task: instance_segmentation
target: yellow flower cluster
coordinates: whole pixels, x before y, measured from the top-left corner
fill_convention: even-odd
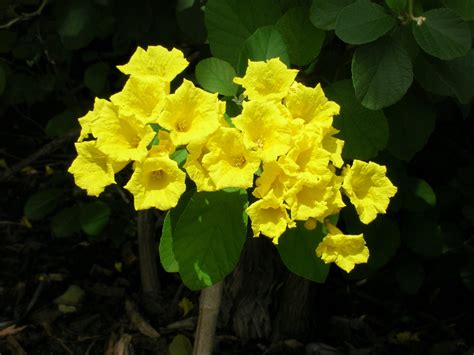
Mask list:
[[[313,88],[294,81],[298,71],[289,69],[277,58],[259,62],[249,61],[247,70],[243,78],[234,78],[234,82],[243,87],[242,113],[228,122],[225,118],[226,105],[216,95],[195,87],[192,82],[185,80],[174,92],[170,94],[170,82],[189,65],[182,53],[175,49],[169,51],[159,45],[144,50],[139,47],[127,64],[117,68],[130,76],[122,91],[107,100],[96,99],[94,109],[79,120],[82,128],[76,147],[78,155],[68,170],[74,175],[76,184],[85,189],[89,195],[98,196],[107,185],[114,183],[114,174],[133,161],[133,174],[125,187],[134,195],[135,209],[139,210],[153,207],[164,211],[174,207],[185,190],[185,174],[170,157],[177,147],[185,147],[188,153],[184,169],[199,191],[214,191],[226,188],[252,188],[257,174],[253,195],[258,199],[247,208],[254,236],[265,235],[271,238],[275,244],[286,229],[295,227],[297,221],[304,221],[307,228],[312,229],[345,206],[342,196],[343,192],[355,207],[363,223],[371,223],[378,213],[385,213],[390,199],[397,191],[386,176],[386,168],[375,163],[355,160],[351,166],[343,167],[342,153],[343,141],[335,137],[338,132],[332,125],[334,116],[339,113],[339,106],[326,98],[320,84]],[[362,235],[345,235],[334,226],[326,223],[328,234],[315,251],[326,263],[333,262],[348,272],[358,263],[367,262],[369,253]],[[159,125],[160,129],[157,135],[149,124]]]

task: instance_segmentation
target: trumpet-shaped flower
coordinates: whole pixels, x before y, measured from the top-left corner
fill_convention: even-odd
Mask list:
[[[155,122],[164,105],[164,99],[169,93],[169,83],[158,78],[150,77],[138,77],[131,76],[126,83],[122,91],[111,96],[110,100],[117,106],[119,107],[121,114],[128,116],[135,116],[144,122],[144,123]]]
[[[277,199],[283,200],[287,192],[288,186],[294,183],[294,178],[286,174],[284,170],[281,166],[278,161],[272,161],[263,164],[262,174],[256,181],[256,187],[252,193],[255,197],[264,198],[268,194],[273,194]]]
[[[146,76],[157,77],[166,82],[170,82],[189,65],[183,54],[180,50],[174,48],[170,51],[161,46],[148,46],[146,51],[139,46],[127,64],[118,66],[117,67],[122,73],[131,75],[132,76]]]
[[[253,185],[253,176],[260,164],[260,160],[255,152],[248,150],[244,145],[241,134],[237,129],[223,127],[211,137],[207,145],[209,152],[202,159],[202,165],[208,172],[217,189],[221,189],[231,187],[246,189]]]
[[[126,164],[125,162],[117,162],[112,160],[96,147],[96,141],[87,141],[74,144],[78,155],[74,160],[68,170],[69,173],[73,174],[76,185],[86,190],[88,195],[93,196],[97,196],[104,191],[105,187],[116,182],[115,181],[114,174],[123,168]]]
[[[263,234],[271,238],[274,244],[278,244],[278,238],[286,231],[287,227],[291,228],[295,226],[295,222],[290,220],[286,207],[281,201],[273,195],[269,194],[263,199],[258,200],[249,206],[246,211],[251,220],[251,226],[255,237]]]
[[[175,161],[166,156],[165,155],[148,158],[140,162],[136,162],[134,166],[134,171],[129,181],[124,187],[134,195],[134,205],[136,210],[142,210],[154,207],[160,210],[167,210],[176,206],[180,197],[184,192],[186,188],[185,181],[186,174],[180,169]]]
[[[356,235],[345,235],[336,227],[328,223],[326,226],[329,232],[323,239],[316,249],[316,255],[322,259],[326,263],[331,263],[335,261],[336,265],[348,273],[354,268],[356,264],[367,263],[369,256],[369,251],[365,244],[365,241],[362,234]]]
[[[281,113],[274,103],[268,102],[251,101],[244,103],[242,114],[232,120],[234,125],[243,132],[244,142],[246,147],[257,151],[259,157],[265,162],[275,160],[289,150],[291,145],[291,129],[288,121]]]
[[[322,148],[327,151],[330,155],[330,159],[334,166],[341,168],[344,163],[342,156],[342,152],[344,145],[344,141],[333,136],[340,131],[330,126],[328,127],[324,127],[320,129],[322,137]]]
[[[209,172],[203,167],[202,162],[203,156],[210,152],[207,148],[205,143],[192,143],[187,145],[188,155],[184,167],[187,172],[189,176],[195,183],[197,187],[197,191],[215,191],[217,190],[216,186],[209,175]]]
[[[169,132],[164,131],[160,130],[157,135],[156,139],[158,140],[158,144],[154,144],[148,152],[148,157],[151,157],[164,154],[168,156],[175,152],[176,148],[176,147],[171,141]]]
[[[278,58],[274,58],[266,61],[253,61],[249,60],[245,76],[243,78],[235,77],[233,81],[237,84],[242,85],[245,89],[244,93],[248,98],[249,100],[280,101],[285,97],[299,70],[288,69],[286,65]]]
[[[372,162],[367,163],[359,160],[354,160],[352,166],[344,168],[342,175],[344,177],[343,186],[343,190],[355,207],[360,219],[363,223],[367,224],[374,220],[378,213],[385,213],[389,203],[389,199],[395,195],[397,189],[386,176],[386,167]]]
[[[319,84],[314,88],[309,88],[302,84],[295,82],[291,87],[285,100],[287,108],[288,108],[294,118],[302,118],[307,124],[319,126],[327,127],[332,126],[333,116],[339,114],[340,109],[339,105],[334,102],[328,100]]]
[[[98,114],[99,118],[94,122],[93,133],[97,138],[97,148],[115,160],[119,161],[140,160],[147,156],[148,151],[147,147],[151,142],[155,134],[152,128],[134,116],[124,116],[120,114],[118,107],[107,101]]]
[[[211,94],[201,89],[197,88],[189,80],[184,80],[182,85],[177,89],[175,93],[166,97],[163,110],[157,121],[161,126],[170,131],[171,139],[176,146],[188,144],[192,142],[200,143],[207,139],[210,135],[216,131],[220,124],[219,115],[222,108],[216,94]]]

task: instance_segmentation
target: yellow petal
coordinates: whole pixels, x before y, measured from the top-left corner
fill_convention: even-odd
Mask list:
[[[210,152],[206,147],[206,143],[192,143],[187,146],[188,154],[184,167],[189,176],[195,183],[197,187],[197,191],[215,191],[217,190],[216,186],[209,175],[209,173],[202,165],[202,157]]]

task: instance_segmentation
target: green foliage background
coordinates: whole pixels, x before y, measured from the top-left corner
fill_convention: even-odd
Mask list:
[[[364,232],[371,254],[368,264],[359,266],[347,276],[334,269],[335,277],[376,282],[383,278],[389,286],[407,294],[429,293],[443,285],[457,285],[474,291],[474,245],[473,241],[474,209],[473,111],[474,83],[474,4],[468,0],[416,0],[410,15],[410,0],[371,1],[367,0],[190,0],[168,1],[136,0],[133,7],[126,0],[94,0],[48,1],[40,14],[33,14],[43,2],[34,0],[0,1],[0,7],[0,71],[0,102],[3,182],[9,185],[1,205],[8,206],[1,217],[20,221],[24,214],[33,224],[33,231],[41,229],[54,238],[70,237],[94,243],[107,240],[116,245],[134,238],[134,218],[128,195],[116,187],[111,187],[97,200],[89,198],[75,186],[66,171],[74,155],[72,141],[77,136],[78,118],[91,108],[95,96],[106,98],[121,89],[126,79],[114,66],[125,63],[137,46],[160,45],[181,48],[192,64],[183,75],[192,78],[206,90],[220,93],[228,102],[228,115],[233,116],[240,108],[232,101],[239,93],[231,77],[243,74],[248,61],[278,57],[287,64],[300,70],[297,80],[309,85],[321,83],[328,96],[343,107],[335,123],[345,144],[344,159],[373,160],[388,167],[388,174],[399,190],[387,213],[368,226],[362,226],[353,210],[348,209],[339,218],[340,224],[349,235]],[[227,215],[228,225],[207,234],[207,242],[189,251],[188,246],[199,227],[191,223],[202,215],[202,206],[226,204],[244,206],[248,198],[236,191],[207,196],[196,194],[179,210],[172,211],[166,216],[160,254],[165,270],[179,272],[187,287],[198,289],[217,282],[230,273],[237,262],[243,245],[246,226],[238,209]],[[299,228],[282,237],[278,250],[288,269],[313,281],[325,282],[329,268],[307,251],[317,245],[324,232],[319,229],[305,240],[306,230]],[[14,168],[49,142],[64,140],[68,143],[19,170]],[[227,253],[223,261],[210,260],[208,252]],[[215,209],[207,220],[223,220],[222,210]],[[183,218],[191,227],[176,222]],[[126,172],[117,179],[126,181]]]

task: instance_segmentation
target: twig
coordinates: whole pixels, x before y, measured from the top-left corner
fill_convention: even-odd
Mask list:
[[[221,281],[208,288],[202,290],[201,293],[198,323],[193,351],[193,355],[211,355],[214,347],[214,343],[216,326],[221,304],[224,282]]]
[[[0,25],[0,29],[7,29],[14,25],[14,24],[18,22],[27,20],[33,17],[40,15],[42,11],[47,4],[49,0],[43,0],[42,4],[41,4],[37,10],[31,13],[24,13],[20,15],[20,16],[13,19],[6,23],[7,24]]]

